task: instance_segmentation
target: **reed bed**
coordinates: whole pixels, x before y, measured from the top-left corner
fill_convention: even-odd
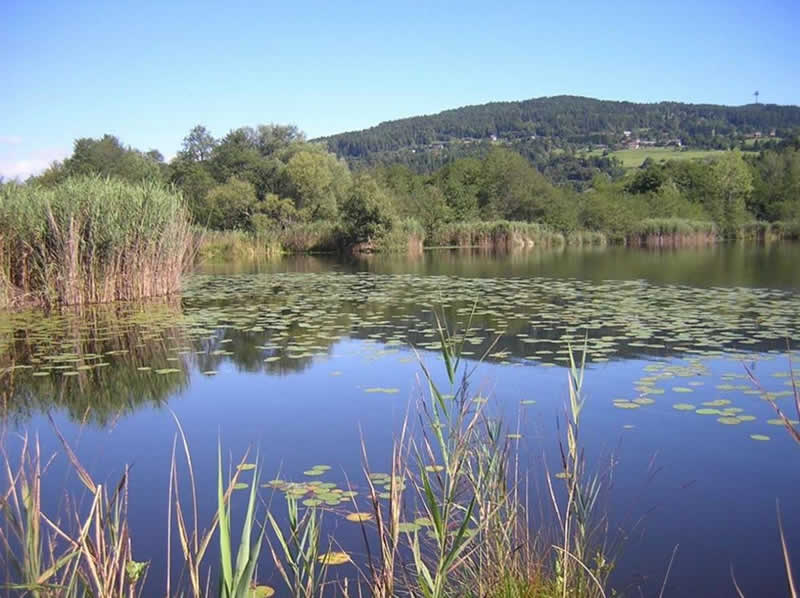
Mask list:
[[[743,239],[765,242],[784,240],[795,240],[800,239],[800,221],[777,221],[773,222],[759,221],[753,221],[740,226],[739,237]]]
[[[280,256],[283,251],[279,242],[270,235],[237,230],[223,231],[196,229],[194,233],[195,243],[197,247],[196,260],[229,260],[266,258]]]
[[[647,219],[637,223],[632,231],[626,237],[626,243],[631,246],[642,247],[682,247],[701,246],[714,244],[718,238],[717,228],[713,222],[688,220],[677,218],[662,218],[658,219]]]
[[[172,294],[179,290],[181,275],[191,262],[192,240],[188,212],[180,195],[154,182],[133,183],[96,177],[77,177],[49,188],[32,184],[3,186],[0,190],[0,303],[6,307],[24,304],[38,304],[46,307],[109,302]]]
[[[552,230],[543,224],[532,222],[501,221],[495,221],[455,222],[444,225],[437,232],[434,238],[430,239],[429,245],[444,247],[471,247],[499,249],[511,249],[516,247],[551,246],[559,246],[565,244],[565,237],[560,233]]]

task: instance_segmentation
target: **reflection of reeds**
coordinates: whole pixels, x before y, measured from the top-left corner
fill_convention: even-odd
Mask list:
[[[161,404],[171,395],[186,385],[188,379],[184,357],[177,363],[176,350],[188,343],[184,329],[180,326],[181,314],[179,302],[160,300],[139,304],[125,304],[121,306],[84,306],[49,320],[21,318],[9,333],[9,341],[0,359],[3,385],[1,392],[5,417],[24,418],[35,412],[46,412],[53,408],[66,410],[73,419],[104,424],[144,403]],[[51,375],[39,377],[32,374],[45,368],[66,365],[77,375],[64,376],[55,369],[48,370]],[[170,368],[181,371],[159,376],[155,371]],[[16,369],[14,364],[30,364],[24,369]]]

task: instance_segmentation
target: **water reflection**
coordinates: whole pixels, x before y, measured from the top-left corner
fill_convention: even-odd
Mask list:
[[[485,354],[490,362],[542,368],[567,365],[569,348],[587,347],[589,364],[644,358],[703,357],[784,351],[800,329],[800,296],[788,290],[739,287],[701,287],[655,284],[642,280],[602,281],[536,276],[472,276],[400,274],[330,270],[324,258],[302,258],[291,272],[195,275],[188,280],[180,300],[97,307],[51,315],[30,312],[7,315],[0,325],[0,365],[4,372],[3,396],[6,414],[18,419],[53,407],[65,409],[73,419],[102,425],[143,405],[157,405],[188,387],[191,370],[210,377],[230,363],[240,372],[282,375],[306,371],[316,359],[328,357],[334,344],[348,338],[376,343],[372,358],[379,359],[409,345],[430,350],[439,349],[433,313],[442,309],[453,328],[471,321],[471,329],[464,338],[466,356],[477,359]],[[479,257],[471,264],[481,274],[485,263],[497,270],[514,265],[513,257],[501,260]],[[446,260],[438,265],[447,272],[450,262]],[[595,253],[581,254],[591,261]]]

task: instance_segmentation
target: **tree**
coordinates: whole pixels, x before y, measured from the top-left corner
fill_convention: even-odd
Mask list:
[[[354,178],[353,183],[341,206],[341,220],[345,235],[348,241],[352,243],[371,242],[392,229],[393,217],[389,198],[372,177],[366,174],[361,174]]]
[[[217,143],[215,139],[205,127],[201,125],[196,125],[183,140],[182,148],[179,154],[183,159],[193,162],[201,162],[209,159],[213,150]]]
[[[553,200],[554,190],[551,184],[519,154],[506,149],[496,148],[489,153],[483,164],[481,189],[479,195],[479,201],[484,217],[523,221],[540,221],[544,215],[546,203]]]
[[[302,151],[292,156],[285,169],[290,186],[290,193],[296,200],[297,209],[306,211],[310,220],[333,220],[337,213],[337,202],[335,182],[336,178],[347,174],[346,167],[340,169],[335,157],[325,152],[318,152]]]
[[[132,148],[125,146],[114,136],[106,134],[101,139],[83,138],[77,139],[74,143],[73,154],[63,162],[64,176],[74,176],[97,175],[117,178],[133,182],[139,182],[143,180],[162,180],[161,168],[157,160],[153,150],[145,154]]]
[[[709,173],[711,185],[711,192],[706,200],[706,208],[725,236],[736,236],[739,226],[745,222],[747,218],[746,204],[753,189],[751,172],[739,152],[726,152],[712,163]]]
[[[255,212],[257,200],[254,187],[251,183],[233,177],[222,185],[218,185],[210,190],[205,197],[204,204],[199,212],[200,223],[214,229],[237,229],[241,230],[251,228],[251,215]]]
[[[206,195],[217,183],[209,172],[205,164],[177,158],[168,165],[168,180],[182,191],[192,215],[197,222],[203,223],[207,216]]]

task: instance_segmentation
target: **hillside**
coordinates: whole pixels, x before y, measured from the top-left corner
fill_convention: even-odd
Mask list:
[[[533,155],[556,150],[575,150],[620,149],[636,146],[674,146],[704,149],[753,148],[753,138],[764,141],[796,135],[800,129],[800,107],[765,104],[730,106],[664,102],[652,104],[601,100],[574,96],[553,96],[514,102],[496,102],[447,110],[433,115],[419,116],[386,122],[362,131],[347,132],[323,138],[330,150],[354,163],[374,164],[404,162],[419,170],[434,168],[449,158],[484,153],[491,142],[510,145],[533,160]]]

